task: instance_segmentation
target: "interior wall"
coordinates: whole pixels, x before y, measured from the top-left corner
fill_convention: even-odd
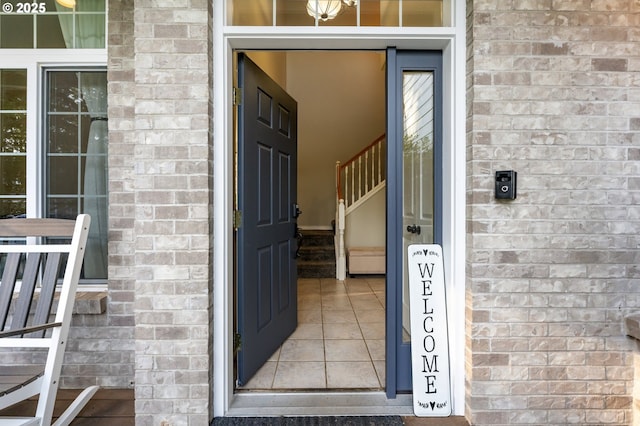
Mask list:
[[[384,188],[376,193],[364,203],[361,207],[354,210],[351,214],[346,217],[345,236],[345,243],[347,247],[385,247],[386,243],[385,233],[386,217],[386,193]]]
[[[247,52],[247,56],[278,84],[286,90],[287,83],[286,62],[286,52],[278,51],[253,51]]]
[[[385,85],[384,52],[324,51],[292,51],[287,53],[287,91],[298,101],[298,200],[303,212],[298,221],[300,228],[329,228],[335,216],[335,161],[345,162],[385,132]]]
[[[292,96],[298,103],[298,202],[303,212],[297,223],[303,229],[329,229],[335,216],[335,170],[336,160],[344,163],[385,132],[385,73],[383,52],[351,51],[256,51],[248,53],[252,60]]]

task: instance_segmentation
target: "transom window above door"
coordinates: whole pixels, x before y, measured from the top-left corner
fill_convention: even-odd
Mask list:
[[[226,9],[227,25],[242,26],[344,26],[369,27],[439,27],[451,25],[448,11],[450,0],[227,0]]]

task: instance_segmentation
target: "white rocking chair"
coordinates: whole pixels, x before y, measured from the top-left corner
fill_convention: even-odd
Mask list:
[[[9,239],[31,237],[16,243],[0,243],[0,260],[4,265],[0,287],[0,348],[14,348],[22,351],[37,348],[44,348],[46,352],[44,371],[39,375],[0,393],[0,410],[39,394],[35,417],[0,417],[0,426],[26,425],[51,426],[54,407],[77,287],[85,251],[90,223],[90,215],[80,214],[76,220],[48,219],[0,219],[0,237]],[[57,420],[55,426],[68,425],[97,391],[99,386],[91,386],[83,391]],[[60,275],[61,266],[67,257],[61,287],[57,287]],[[59,293],[57,309],[52,313],[53,300],[58,289]],[[54,237],[59,243],[61,237],[67,239],[58,245],[45,237]]]

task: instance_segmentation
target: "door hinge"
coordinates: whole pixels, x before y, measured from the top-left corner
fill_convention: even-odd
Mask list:
[[[242,221],[242,213],[240,210],[236,210],[234,211],[233,220],[233,225],[235,229],[239,229],[241,227]]]
[[[239,333],[235,333],[234,336],[234,353],[237,353],[241,348],[241,336]]]
[[[233,90],[233,105],[241,105],[242,103],[242,89],[237,87],[234,87]]]

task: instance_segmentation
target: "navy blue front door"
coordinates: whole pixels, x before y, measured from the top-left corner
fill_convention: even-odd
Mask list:
[[[238,111],[238,158],[237,171],[238,207],[241,217],[237,233],[237,330],[240,341],[237,360],[239,385],[244,385],[295,329],[297,325],[296,217],[297,213],[297,102],[244,54],[238,54],[238,82],[242,95]]]

